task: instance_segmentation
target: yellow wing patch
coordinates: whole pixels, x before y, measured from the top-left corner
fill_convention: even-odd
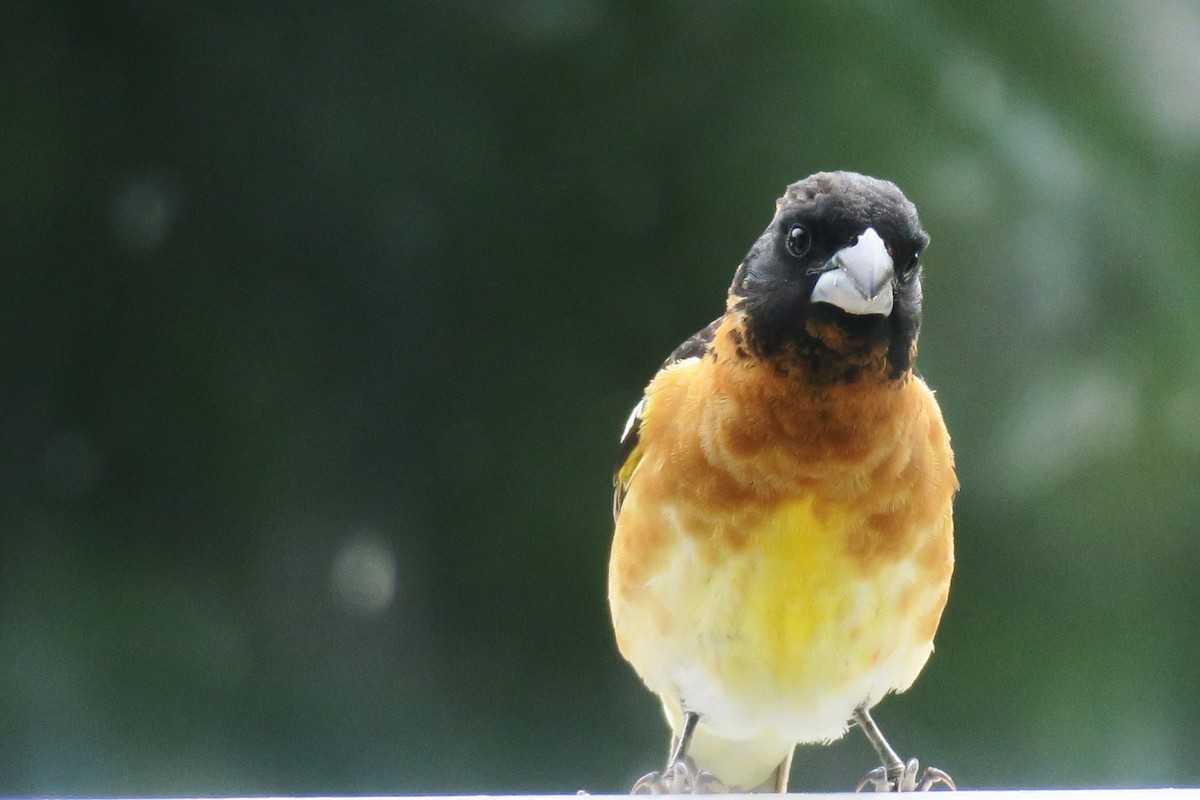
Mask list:
[[[620,512],[621,505],[627,492],[633,474],[641,460],[643,448],[640,436],[640,429],[647,398],[643,398],[632,410],[621,437],[619,462],[614,475],[613,517],[615,522]]]

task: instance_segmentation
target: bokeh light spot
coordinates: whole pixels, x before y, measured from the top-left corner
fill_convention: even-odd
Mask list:
[[[143,176],[131,176],[125,180],[115,193],[110,209],[110,222],[115,239],[125,249],[135,254],[144,255],[156,250],[164,241],[175,225],[178,209],[178,193],[166,182],[158,178]]]
[[[347,610],[364,614],[377,613],[388,607],[395,595],[397,580],[395,554],[389,543],[380,535],[368,532],[355,534],[346,538],[337,551],[332,564],[330,576],[331,589],[336,601]]]

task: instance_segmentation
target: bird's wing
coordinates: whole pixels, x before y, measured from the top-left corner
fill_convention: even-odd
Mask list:
[[[642,453],[640,433],[648,399],[644,395],[634,407],[627,421],[621,437],[619,448],[618,465],[614,473],[613,518],[617,518],[634,472],[640,461]],[[686,361],[702,357],[708,352],[722,318],[718,318],[682,343],[662,364],[659,372]]]

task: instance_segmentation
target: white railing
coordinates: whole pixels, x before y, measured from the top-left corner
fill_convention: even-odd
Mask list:
[[[961,790],[954,793],[936,792],[937,800],[1200,800],[1200,788],[1144,788],[1140,789],[1073,789],[1051,790]],[[603,795],[562,794],[554,795],[365,796],[335,797],[313,797],[269,796],[240,798],[230,797],[217,797],[158,798],[154,800],[580,800],[585,797],[589,800],[629,800],[630,795]],[[869,800],[874,794],[828,793],[791,793],[782,797],[803,800],[848,800],[854,798]],[[715,796],[713,800],[768,800],[779,796],[768,794],[725,794]],[[923,794],[921,798],[929,798],[930,794]]]

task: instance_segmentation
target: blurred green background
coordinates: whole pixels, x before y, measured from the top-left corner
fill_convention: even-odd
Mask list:
[[[5,3],[0,25],[0,795],[622,791],[663,758],[667,736],[656,703],[614,651],[604,594],[615,439],[660,358],[719,312],[734,267],[767,223],[784,185],[819,169],[849,168],[896,180],[917,204],[930,234],[921,370],[938,390],[960,462],[958,573],[934,658],[910,693],[884,702],[876,717],[900,750],[945,768],[967,787],[1197,784],[1200,703],[1200,6],[1186,1],[1021,4],[527,0],[371,3]],[[793,787],[847,790],[875,758],[854,733],[834,746],[800,751]]]

